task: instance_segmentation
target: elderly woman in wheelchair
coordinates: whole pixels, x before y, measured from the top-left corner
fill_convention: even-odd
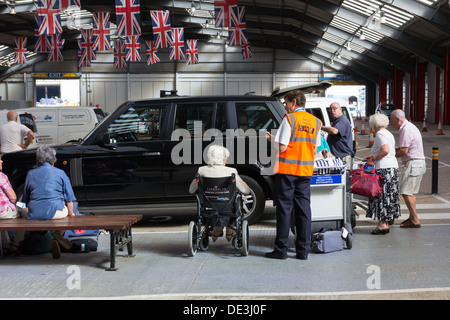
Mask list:
[[[213,145],[209,147],[207,154],[208,160],[208,165],[206,166],[199,167],[197,175],[192,182],[189,189],[190,193],[197,193],[201,206],[211,207],[219,208],[219,213],[224,213],[225,211],[224,217],[217,217],[218,220],[212,230],[211,235],[214,242],[221,236],[223,235],[223,226],[227,225],[226,237],[229,242],[236,234],[235,230],[229,227],[227,222],[231,219],[226,219],[227,214],[226,211],[232,210],[233,203],[224,201],[228,199],[218,199],[223,201],[217,202],[217,198],[212,200],[214,194],[220,195],[220,191],[216,185],[211,186],[216,190],[210,190],[211,188],[202,180],[203,189],[210,189],[208,190],[198,190],[200,177],[205,178],[218,178],[216,179],[210,179],[208,183],[215,182],[221,182],[226,184],[226,180],[222,179],[234,176],[234,180],[230,180],[235,186],[235,190],[231,189],[231,192],[235,191],[244,194],[250,194],[250,189],[246,183],[240,178],[235,168],[227,167],[226,163],[230,153],[225,147],[218,145]]]

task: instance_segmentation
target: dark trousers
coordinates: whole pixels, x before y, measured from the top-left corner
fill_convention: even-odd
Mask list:
[[[275,198],[276,210],[276,226],[277,230],[275,241],[275,250],[281,253],[286,254],[289,247],[289,236],[291,221],[291,215],[293,212],[296,231],[296,238],[295,243],[296,249],[296,253],[300,255],[308,255],[310,247],[311,225],[310,189],[311,177],[299,176],[283,174],[277,174],[275,180],[276,200]]]

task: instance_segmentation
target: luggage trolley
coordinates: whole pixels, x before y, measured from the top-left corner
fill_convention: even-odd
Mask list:
[[[189,251],[189,256],[194,256],[198,250],[206,251],[209,245],[209,238],[215,226],[229,227],[234,230],[236,234],[231,241],[234,248],[240,250],[243,256],[247,256],[249,248],[249,229],[247,220],[244,220],[244,214],[242,210],[242,198],[236,187],[236,178],[233,173],[232,176],[220,178],[208,178],[197,175],[198,189],[196,194],[197,200],[197,220],[190,222],[188,231]]]
[[[346,239],[346,245],[347,249],[351,249],[352,245],[352,194],[347,191],[347,165],[337,158],[331,159],[323,159],[315,161],[314,171],[311,183],[311,210],[312,214],[311,221],[311,233],[318,232],[321,228],[332,229],[345,228],[348,233]]]

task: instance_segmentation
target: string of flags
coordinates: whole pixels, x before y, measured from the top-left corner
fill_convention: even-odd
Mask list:
[[[170,22],[170,14],[168,10],[151,10],[150,14],[153,32],[153,40],[145,41],[147,65],[159,63],[158,48],[169,48],[169,60],[186,60],[186,64],[191,65],[199,64],[198,39],[184,39],[184,28],[172,28]],[[81,8],[80,0],[37,0],[37,10],[34,29],[35,39],[34,52],[39,53],[48,53],[48,61],[63,61],[62,51],[65,41],[62,37],[63,29],[61,23],[61,10]],[[117,36],[125,40],[114,40],[114,67],[119,68],[126,68],[128,62],[134,62],[141,61],[141,27],[140,0],[115,0],[115,5],[117,28]],[[215,27],[228,28],[228,46],[240,46],[243,59],[251,58],[253,54],[247,36],[245,14],[245,6],[237,6],[237,0],[214,0]],[[92,29],[81,29],[81,40],[78,40],[78,67],[91,67],[91,61],[96,59],[96,51],[112,51],[111,42],[110,12],[94,12]],[[27,37],[15,37],[15,63],[26,64]]]

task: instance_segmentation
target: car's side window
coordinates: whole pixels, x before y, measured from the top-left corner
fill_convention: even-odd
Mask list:
[[[150,106],[141,105],[137,106],[132,106],[109,125],[108,130],[111,139],[115,142],[145,141],[159,139],[162,127],[161,125],[168,107],[167,105],[162,105]]]
[[[264,103],[257,102],[253,103],[236,103],[236,113],[238,121],[238,128],[239,128],[245,131],[249,129],[253,129],[256,131],[261,130],[265,130],[278,129],[278,123],[266,104]]]
[[[321,120],[322,124],[325,125],[324,116],[321,109],[319,108],[306,108],[306,111],[311,114],[317,118]]]
[[[213,121],[214,103],[198,103],[194,104],[181,104],[177,105],[175,119],[175,129],[187,129],[192,136],[201,135],[207,130],[213,128]]]
[[[226,103],[218,103],[217,108],[216,115],[215,128],[221,131],[224,136],[226,135],[226,131],[229,127],[227,123]]]

